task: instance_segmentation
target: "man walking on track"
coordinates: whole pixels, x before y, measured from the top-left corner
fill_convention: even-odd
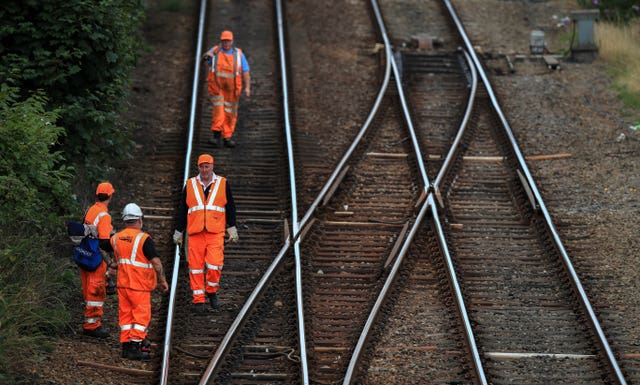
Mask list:
[[[229,237],[229,241],[234,243],[238,241],[238,235],[236,227],[236,210],[231,190],[226,178],[215,174],[213,170],[214,158],[208,154],[203,154],[198,157],[198,175],[187,180],[184,187],[177,213],[176,228],[173,237],[174,242],[181,246],[183,242],[183,234],[186,227],[188,238],[188,248],[187,255],[190,283],[192,291],[192,308],[195,313],[206,313],[205,296],[209,299],[210,306],[215,309],[219,307],[220,303],[217,295],[224,258],[224,246],[225,230]]]
[[[104,304],[106,297],[106,275],[108,262],[102,260],[95,271],[88,271],[81,268],[80,273],[83,295],[85,306],[83,329],[83,334],[93,337],[100,338],[107,338],[109,335],[109,330],[103,326],[101,320],[103,313]],[[96,189],[96,202],[86,212],[83,222],[89,225],[96,226],[97,237],[100,241],[100,248],[103,250],[109,250],[109,239],[113,229],[111,217],[108,211],[108,206],[115,191],[111,183],[107,182],[99,183]],[[103,256],[109,255],[104,252]]]
[[[151,320],[151,293],[157,286],[159,290],[165,293],[169,290],[162,264],[152,239],[148,234],[142,231],[143,214],[139,206],[133,203],[129,203],[123,208],[122,216],[126,227],[111,238],[111,244],[118,263],[118,282],[120,341],[122,345],[122,358],[137,360],[150,360],[150,344],[143,344],[146,338],[149,324]]]
[[[233,35],[231,31],[222,31],[220,38],[220,44],[213,47],[204,53],[203,58],[209,65],[209,69],[207,77],[208,89],[213,106],[212,113],[212,124],[213,138],[212,142],[216,147],[220,147],[220,139],[223,139],[225,147],[235,147],[236,143],[231,137],[234,133],[238,115],[239,99],[244,84],[245,97],[250,97],[250,67],[242,50],[233,46]]]

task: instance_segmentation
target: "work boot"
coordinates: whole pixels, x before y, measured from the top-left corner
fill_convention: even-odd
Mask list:
[[[141,341],[131,341],[128,346],[127,353],[125,358],[132,360],[149,361],[151,357],[149,352],[143,352],[141,349]]]
[[[224,141],[224,146],[227,147],[232,148],[236,146],[236,142],[233,139],[229,138],[225,138]]]
[[[141,350],[142,352],[146,352],[150,354],[151,350],[151,345],[150,341],[146,338],[142,341],[141,346]]]
[[[215,147],[221,147],[222,136],[220,131],[213,131],[213,137],[209,139],[209,143],[213,145]]]
[[[128,356],[128,352],[130,348],[129,349],[130,342],[126,342],[121,344],[122,348],[122,352],[121,357],[123,358],[127,358]]]
[[[106,294],[108,295],[112,295],[116,294],[116,285],[114,281],[110,278],[107,278],[106,281]]]
[[[95,329],[96,330],[83,329],[83,334],[89,336],[102,339],[107,338],[108,338],[110,334],[108,329],[102,325]]]
[[[191,311],[194,313],[199,314],[203,314],[207,312],[207,310],[204,303],[192,303],[191,306]]]
[[[209,302],[212,309],[218,309],[220,305],[220,302],[218,298],[217,293],[211,293],[207,295],[209,299]]]

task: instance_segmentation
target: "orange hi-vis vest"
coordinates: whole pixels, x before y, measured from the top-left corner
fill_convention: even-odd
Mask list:
[[[224,80],[221,83],[220,79],[231,79],[235,78],[235,89],[234,91],[236,96],[240,95],[242,88],[242,53],[241,49],[233,47],[231,55],[220,51],[222,50],[216,45],[213,50],[213,56],[210,74],[208,76],[209,80],[214,80],[219,90],[220,89],[225,89]]]
[[[111,232],[113,228],[111,222],[111,218],[105,205],[99,202],[90,207],[87,211],[85,215],[84,222],[91,225],[97,226],[98,239],[107,239],[111,236]],[[106,220],[102,221],[100,219],[106,216]]]
[[[227,202],[226,191],[226,178],[219,176],[215,176],[213,183],[209,191],[209,196],[205,198],[203,188],[197,177],[193,177],[188,180],[186,184],[186,201],[188,209],[187,218],[187,234],[194,234],[199,233],[205,230],[211,233],[224,233],[226,226],[225,207]]]
[[[127,228],[114,235],[111,239],[111,244],[118,262],[118,267],[117,286],[121,288],[125,288],[142,291],[153,291],[156,287],[156,272],[153,266],[143,253],[143,245],[149,234],[143,232],[139,229],[131,228]]]

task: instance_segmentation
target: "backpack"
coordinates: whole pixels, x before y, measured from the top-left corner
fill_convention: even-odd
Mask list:
[[[95,238],[96,232],[96,226],[89,225],[73,221],[67,221],[67,232],[72,242],[76,245],[73,250],[73,261],[83,270],[91,272],[96,270],[100,265],[103,259],[102,255],[99,248],[99,239]]]

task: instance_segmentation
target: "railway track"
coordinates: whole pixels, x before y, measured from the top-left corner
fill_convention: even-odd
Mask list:
[[[185,261],[180,253],[164,265],[173,273],[171,298],[153,308],[156,330],[166,325],[164,356],[151,364],[161,368],[161,384],[246,383],[285,384],[486,383],[622,384],[626,382],[561,244],[511,134],[478,61],[445,12],[452,9],[447,1],[424,3],[431,32],[443,38],[431,52],[404,50],[393,57],[382,19],[369,23],[379,26],[386,46],[381,66],[368,79],[384,78],[369,115],[359,114],[359,125],[348,124],[339,136],[315,126],[307,89],[296,89],[304,80],[277,70],[281,63],[304,63],[309,52],[289,50],[291,31],[301,32],[300,22],[289,29],[286,10],[275,11],[272,2],[225,3],[203,20],[205,36],[213,36],[229,22],[250,58],[254,85],[252,98],[241,103],[237,149],[213,148],[209,142],[210,108],[203,78],[194,82],[194,130],[188,165],[202,152],[214,153],[216,173],[229,177],[237,207],[241,244],[226,246],[220,295],[222,308],[198,315],[189,312],[190,293]],[[165,207],[176,207],[179,193],[170,199],[158,196],[144,210],[156,219],[150,231],[169,232],[173,222]],[[389,1],[391,32],[403,25],[402,13]],[[156,159],[171,162],[173,139],[160,148]],[[367,15],[364,4],[349,4],[354,12]],[[288,90],[294,95],[292,106],[285,105]],[[349,98],[349,91],[334,97],[333,102]],[[374,1],[371,14],[381,15]],[[294,125],[289,126],[289,108]],[[157,330],[151,339],[160,340]]]

